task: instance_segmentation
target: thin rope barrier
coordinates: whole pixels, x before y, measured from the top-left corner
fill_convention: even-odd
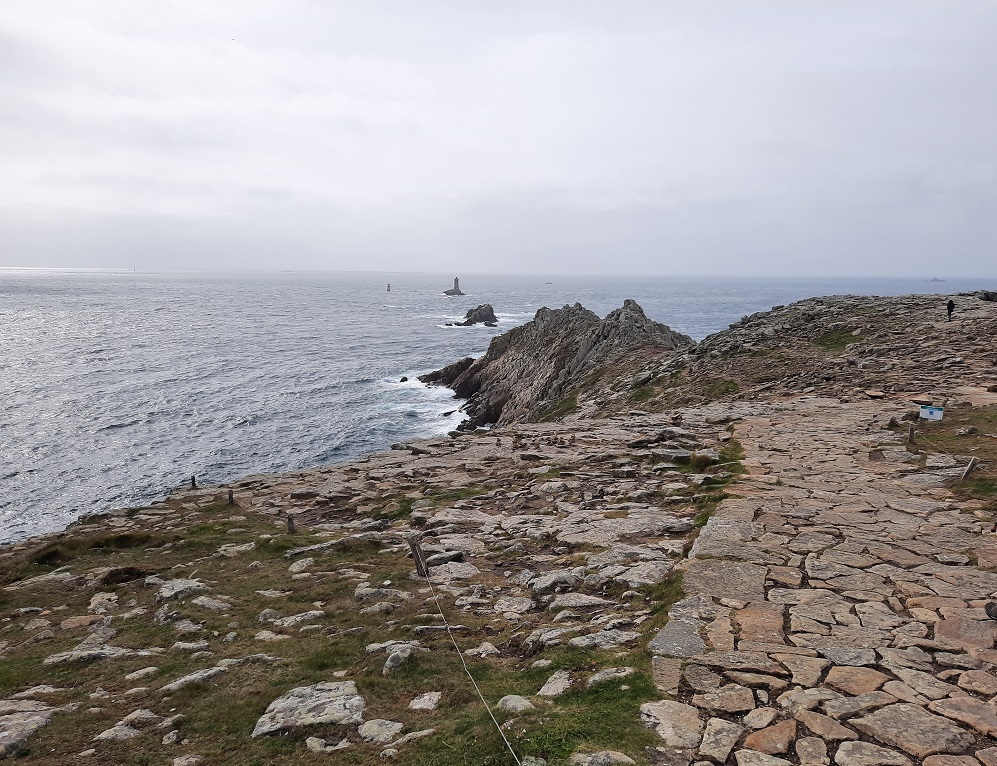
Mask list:
[[[452,632],[450,623],[444,613],[429,574],[429,570],[427,566],[425,578],[432,592],[433,600],[442,619],[466,674],[470,680],[488,714],[517,765],[522,766],[522,763],[491,710],[475,680],[471,674],[465,660],[462,652]]]

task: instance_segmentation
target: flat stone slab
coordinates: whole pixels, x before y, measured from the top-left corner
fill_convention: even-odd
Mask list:
[[[561,609],[570,608],[574,609],[581,608],[591,608],[611,605],[615,602],[599,597],[580,593],[565,593],[555,597],[548,608],[549,612]]]
[[[359,694],[353,681],[325,682],[310,686],[295,688],[272,702],[257,722],[251,737],[255,737],[303,726],[329,723],[343,725],[356,724],[361,721],[366,702]]]
[[[589,649],[614,649],[642,638],[640,633],[615,630],[605,630],[600,632],[570,639],[568,643],[572,646]]]
[[[735,599],[749,602],[765,600],[764,585],[767,568],[759,565],[710,559],[691,559],[683,579],[683,590],[690,595],[702,593],[719,598]]]
[[[0,759],[16,752],[22,743],[35,732],[49,722],[55,710],[43,702],[32,700],[0,700]]]
[[[699,748],[699,756],[719,764],[725,763],[731,751],[746,728],[738,724],[719,718],[711,718],[706,725]]]
[[[825,680],[825,684],[840,691],[856,696],[872,692],[878,689],[890,679],[885,674],[870,668],[862,667],[836,666],[831,668]]]
[[[691,619],[677,619],[673,618],[661,629],[648,645],[648,649],[652,655],[656,655],[676,657],[691,657],[704,653],[706,645],[699,632],[705,623],[699,620]]]
[[[194,593],[207,590],[207,586],[203,583],[197,580],[191,579],[176,579],[166,581],[161,584],[157,597],[157,601],[161,601],[185,598],[187,596]]]
[[[943,717],[928,712],[919,706],[907,703],[897,703],[883,708],[865,717],[852,719],[849,723],[864,733],[888,745],[897,747],[918,758],[940,753],[961,753],[974,744],[975,736]]]
[[[666,700],[642,704],[640,709],[641,721],[646,727],[654,729],[667,746],[680,748],[696,748],[700,743],[703,730],[703,723],[696,708],[682,703]]]
[[[997,710],[992,706],[978,699],[966,696],[938,700],[929,704],[928,709],[947,718],[967,724],[984,735],[992,737],[997,733]]]
[[[378,744],[387,744],[393,741],[404,728],[404,724],[384,719],[372,719],[361,724],[358,729],[358,733],[364,742],[372,742]]]
[[[508,613],[523,614],[529,611],[536,605],[532,598],[524,597],[516,597],[508,596],[497,599],[494,605],[494,611],[501,614]]]
[[[912,766],[911,760],[897,751],[865,742],[850,741],[841,744],[835,756],[835,763],[839,766]]]
[[[225,666],[217,666],[197,671],[196,671],[161,687],[160,691],[166,693],[172,693],[192,684],[205,682],[216,676],[225,672],[229,669]]]

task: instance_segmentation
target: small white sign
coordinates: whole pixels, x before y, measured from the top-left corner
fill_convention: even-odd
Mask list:
[[[943,420],[944,408],[940,407],[928,406],[921,405],[920,408],[920,418],[926,420],[935,420],[939,421]]]

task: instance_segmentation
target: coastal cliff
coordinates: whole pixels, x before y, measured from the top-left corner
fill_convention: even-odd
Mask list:
[[[753,315],[697,345],[669,335],[627,305],[603,321],[580,306],[538,313],[538,321],[497,338],[489,365],[466,359],[447,373],[455,383],[478,364],[479,391],[498,392],[500,375],[533,396],[496,415],[526,414],[521,422],[396,445],[391,451],[305,471],[253,476],[218,487],[178,490],[163,502],[84,518],[68,530],[0,548],[0,755],[26,765],[115,764],[361,764],[498,766],[518,760],[526,766],[686,766],[987,765],[997,762],[997,626],[986,607],[997,595],[997,502],[997,303],[966,294],[949,323],[941,296],[819,298]],[[579,402],[569,417],[534,422],[561,370]],[[916,403],[944,405],[944,422],[918,421]],[[547,386],[529,387],[530,360],[541,365]],[[411,556],[417,544],[427,577]]]
[[[667,353],[693,347],[692,339],[646,317],[640,305],[628,299],[625,304],[602,319],[578,303],[558,309],[540,308],[532,321],[494,338],[485,354],[477,360],[467,358],[420,378],[423,382],[453,388],[457,397],[469,400],[464,408],[470,418],[461,426],[466,429],[486,424],[504,425],[535,420],[556,406],[561,399],[582,386],[588,376],[604,368],[627,363],[627,355],[639,349],[646,353]]]

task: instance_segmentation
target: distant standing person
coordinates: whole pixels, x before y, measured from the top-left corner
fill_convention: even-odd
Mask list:
[[[952,317],[955,307],[954,301],[950,299],[947,304],[947,317],[948,321],[951,321]]]

